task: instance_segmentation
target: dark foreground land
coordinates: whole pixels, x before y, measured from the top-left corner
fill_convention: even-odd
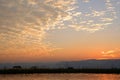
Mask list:
[[[113,73],[116,74],[120,74],[120,69],[1,69],[0,72],[0,74],[26,74],[39,73],[100,73],[113,74]]]

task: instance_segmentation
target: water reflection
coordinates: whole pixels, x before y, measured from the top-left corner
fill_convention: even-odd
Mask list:
[[[120,80],[120,75],[114,74],[18,74],[20,75],[16,74],[18,75],[0,75],[0,80]]]
[[[100,79],[101,80],[120,80],[120,75],[115,74],[117,75],[113,74],[103,74]]]

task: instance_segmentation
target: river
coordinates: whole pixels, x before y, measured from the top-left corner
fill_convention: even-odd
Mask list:
[[[81,73],[77,74],[71,74],[73,73],[69,74],[10,74],[0,75],[0,80],[120,80],[120,74],[85,74]]]

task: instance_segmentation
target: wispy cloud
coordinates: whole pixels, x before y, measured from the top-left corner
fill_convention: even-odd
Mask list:
[[[115,49],[106,51],[102,51],[102,55],[106,57],[114,57],[112,58],[116,57],[119,57],[120,55],[120,49],[118,48]]]
[[[41,49],[43,49],[48,50],[46,49],[50,49],[47,51],[55,50],[51,48],[47,48],[51,45],[44,43],[43,39],[44,40],[46,37],[46,33],[48,30],[59,29],[63,29],[72,28],[77,31],[84,30],[91,32],[97,31],[98,30],[103,29],[110,24],[112,24],[112,21],[116,18],[116,14],[115,7],[114,8],[110,0],[105,0],[105,4],[106,6],[105,10],[96,10],[90,6],[88,7],[87,7],[89,12],[86,11],[86,13],[82,11],[83,6],[79,5],[79,0],[0,0],[0,50],[3,51],[4,49],[8,49],[10,47],[15,48],[19,50],[21,47],[24,51],[25,47],[32,45],[39,45],[35,47]],[[80,0],[81,2],[81,4],[89,4],[90,0]]]
[[[82,0],[85,2],[89,2],[91,0]]]
[[[83,0],[83,2],[88,2],[86,3],[82,3],[82,0],[80,5],[79,7],[81,15],[80,13],[79,18],[77,15],[77,18],[73,18],[73,20],[76,22],[72,22],[76,25],[72,25],[71,27],[78,31],[81,30],[85,30],[90,32],[94,32],[105,28],[109,25],[113,23],[113,21],[117,18],[116,15],[115,7],[113,6],[111,0],[105,0],[105,4],[104,1],[102,7],[101,5],[101,10],[99,7],[98,11],[95,7],[90,6],[86,7],[82,5],[85,4],[90,4],[93,2],[89,0]],[[103,10],[103,6],[105,6],[104,8]],[[78,23],[77,21],[78,19],[79,21]]]
[[[71,19],[71,17],[67,11],[69,11],[73,10],[72,5],[74,8],[75,0],[71,0],[67,1],[63,0],[9,0],[11,1],[0,0],[0,37],[0,51],[3,52],[8,51],[12,49],[14,50],[16,49],[19,51],[25,50],[27,51],[29,49],[33,50],[33,48],[42,49],[41,51],[49,51],[53,50],[52,46],[51,49],[49,43],[48,44],[43,42],[43,38],[44,39],[46,35],[46,31],[53,29],[62,29],[62,27],[56,27],[62,25],[64,20],[65,21]],[[30,47],[28,48],[26,50],[26,47]],[[33,46],[35,47],[32,47]]]

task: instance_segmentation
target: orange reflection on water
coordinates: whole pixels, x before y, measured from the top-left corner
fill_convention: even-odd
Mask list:
[[[118,75],[114,74],[102,74],[100,78],[100,80],[120,80],[118,76],[117,78]]]

